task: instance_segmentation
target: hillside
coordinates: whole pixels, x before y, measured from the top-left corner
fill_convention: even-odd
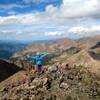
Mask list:
[[[71,40],[66,38],[54,41],[55,42],[51,42],[46,44],[47,43],[34,44],[29,46],[21,52],[15,53],[12,57],[13,62],[21,63],[19,62],[23,61],[22,62],[26,60],[27,60],[26,57],[28,55],[34,55],[36,51],[40,51],[38,52],[43,53],[45,52],[49,53],[49,58],[47,58],[51,64],[57,62],[57,61],[60,62],[64,62],[64,61],[70,64],[77,63],[75,64],[82,65],[87,67],[94,66],[99,67],[100,63],[99,64],[100,60],[100,55],[98,54],[99,50],[100,46],[99,48],[100,36],[96,36],[94,37],[83,38],[76,41]]]
[[[6,79],[16,73],[21,70],[19,67],[14,64],[8,62],[4,60],[1,60],[0,58],[0,82]]]
[[[100,43],[100,35],[95,35],[97,36],[89,37],[82,38],[76,41],[78,44],[78,46],[84,49],[84,48],[88,48],[88,49],[92,47],[98,43],[99,41]]]
[[[8,99],[15,100],[100,100],[100,61],[99,56],[100,58],[99,51],[100,47],[99,44],[100,40],[94,37],[90,38],[84,39],[77,41],[73,41],[69,39],[63,39],[52,42],[46,43],[33,44],[27,47],[22,51],[14,54],[10,60],[9,62],[5,61],[3,61],[4,63],[0,65],[0,66],[4,66],[6,63],[11,67],[17,66],[17,68],[21,70],[19,70],[10,75],[3,80],[1,80],[0,87],[0,99],[3,100],[10,100]],[[27,56],[28,55],[33,55],[38,51],[41,53],[49,53],[48,57],[44,58],[43,62],[47,62],[45,63],[44,64],[44,71],[41,73],[36,72],[34,69],[35,65],[34,66],[33,61],[28,61]],[[2,72],[4,73],[8,71],[5,71],[9,69],[10,69],[10,73],[12,71],[14,71],[6,66],[2,68],[6,69]],[[87,46],[86,41],[90,42],[89,46],[88,44]],[[1,77],[2,75],[4,76],[2,73]]]
[[[75,46],[76,45],[75,41],[65,38],[66,39],[62,39],[58,40],[52,42],[52,41],[48,43],[37,43],[39,44],[35,43],[34,43],[30,45],[23,50],[22,51],[22,52],[15,53],[13,56],[14,58],[19,56],[23,56],[28,54],[32,54],[33,52],[33,55],[36,51],[45,52],[55,52],[56,51],[61,52],[62,50],[66,50],[68,48],[72,46]]]
[[[7,59],[8,59],[15,53],[19,51],[20,51],[27,46],[27,44],[16,42],[2,41],[0,41],[0,58]]]

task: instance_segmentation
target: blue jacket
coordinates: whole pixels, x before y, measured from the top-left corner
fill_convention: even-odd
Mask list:
[[[40,54],[42,55],[31,56],[31,59],[35,59],[36,61],[36,65],[42,65],[42,59],[47,56],[49,55],[47,54]]]

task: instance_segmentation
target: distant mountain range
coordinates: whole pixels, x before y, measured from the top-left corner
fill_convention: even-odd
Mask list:
[[[23,49],[27,44],[14,42],[8,42],[0,41],[0,58],[7,59],[8,59],[15,53]]]
[[[36,41],[27,42],[23,42],[9,41],[0,41],[0,58],[7,59],[9,59],[13,54],[23,50],[23,49],[29,45],[32,45],[34,43],[38,45],[38,44],[43,43],[49,43],[51,41],[56,41],[54,40],[38,40]]]

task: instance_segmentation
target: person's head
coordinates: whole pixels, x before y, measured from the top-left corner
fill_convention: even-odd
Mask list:
[[[40,53],[38,52],[36,52],[36,55],[40,55]]]

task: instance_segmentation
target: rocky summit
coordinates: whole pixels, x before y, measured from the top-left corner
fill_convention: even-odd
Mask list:
[[[30,71],[21,71],[14,75],[8,79],[0,83],[0,100],[100,100],[100,82],[97,76],[89,71],[88,69],[83,67],[84,66],[80,66],[72,65],[74,66],[67,65],[63,66],[60,64],[54,64],[56,65],[48,66],[44,66],[44,71],[40,73],[36,72],[36,71],[31,69]],[[18,78],[15,79],[16,75]]]

